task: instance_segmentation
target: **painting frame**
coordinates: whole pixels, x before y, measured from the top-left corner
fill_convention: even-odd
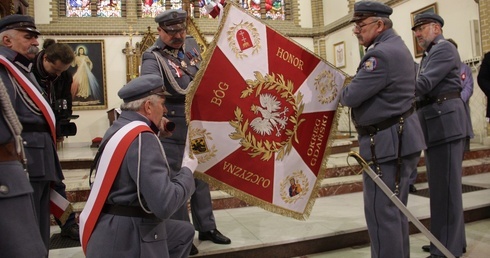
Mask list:
[[[69,68],[68,71],[73,75],[73,82],[71,86],[72,98],[72,110],[90,110],[107,109],[107,88],[106,79],[105,56],[104,40],[58,40],[59,43],[66,43],[72,48],[75,54],[75,60]],[[86,69],[78,69],[83,66]]]
[[[336,43],[333,48],[334,54],[334,65],[338,68],[344,68],[346,65],[346,59],[345,46],[345,42],[343,41]]]
[[[435,2],[431,4],[415,11],[411,13],[411,20],[412,28],[414,25],[414,19],[416,15],[424,13],[433,13],[438,14],[437,6],[437,2]],[[412,32],[413,43],[414,45],[414,54],[415,58],[421,57],[423,54],[424,50],[418,44],[415,36]]]

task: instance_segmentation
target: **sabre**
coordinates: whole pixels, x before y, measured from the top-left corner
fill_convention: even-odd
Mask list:
[[[455,256],[427,229],[407,208],[393,192],[388,187],[374,171],[370,167],[368,163],[356,152],[350,151],[347,155],[356,159],[358,163],[362,166],[363,170],[367,173],[378,186],[389,198],[409,220],[430,240],[446,257],[451,258],[455,258]]]

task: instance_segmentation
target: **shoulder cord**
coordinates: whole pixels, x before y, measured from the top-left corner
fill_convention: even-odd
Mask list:
[[[16,153],[20,155],[25,169],[26,169],[27,160],[25,155],[22,137],[21,138],[22,126],[16,114],[9,97],[4,83],[0,77],[0,97],[2,113],[4,114],[6,122],[10,130],[13,134],[14,138],[14,142],[16,149]]]
[[[185,95],[190,91],[191,87],[187,87],[186,89],[182,89],[174,78],[170,76],[172,74],[170,69],[166,63],[162,56],[155,51],[152,51],[158,62],[159,63],[160,63],[159,67],[162,78],[167,78],[167,80],[174,90],[178,93],[182,95]],[[165,72],[162,71],[162,67],[163,69]]]
[[[142,147],[141,140],[141,132],[138,137],[138,160],[137,179],[137,195],[140,206],[146,213],[152,214],[154,212],[150,212],[152,211],[146,209],[142,201],[140,194],[140,178],[141,158],[141,145]],[[170,176],[170,169],[166,156],[165,152],[161,143],[157,136],[156,138],[159,144],[159,146],[168,169]]]

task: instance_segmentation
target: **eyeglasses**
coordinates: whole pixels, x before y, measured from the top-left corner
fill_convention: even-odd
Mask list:
[[[429,24],[424,24],[420,26],[413,29],[413,33],[417,33],[422,31],[430,25],[435,24],[433,23],[427,23]]]
[[[180,30],[173,31],[169,31],[162,28],[163,31],[170,36],[174,36],[178,34],[182,35],[183,34],[187,31],[186,30],[185,28]]]
[[[360,25],[358,24],[354,24],[353,32],[354,31],[361,31],[363,27],[377,22],[379,20],[374,20],[376,21],[372,21],[372,22]]]

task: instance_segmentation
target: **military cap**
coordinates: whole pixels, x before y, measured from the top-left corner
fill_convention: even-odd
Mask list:
[[[169,31],[176,31],[186,29],[186,24],[187,12],[183,10],[177,9],[170,9],[163,12],[162,12],[155,17],[155,22],[157,22],[162,29]]]
[[[442,28],[443,24],[444,26],[444,21],[442,17],[434,13],[420,13],[422,14],[417,14],[414,19],[414,24],[412,28],[410,29],[414,30],[416,27],[429,23],[436,22],[440,24]]]
[[[118,91],[118,96],[126,103],[140,99],[155,94],[160,95],[164,95],[166,89],[164,85],[164,82],[160,76],[152,74],[143,75],[132,80],[124,86]]]
[[[35,25],[34,20],[35,19],[30,16],[17,14],[12,14],[14,15],[10,15],[3,17],[0,21],[0,32],[1,32],[12,29],[25,31],[34,33],[38,35],[41,34]]]
[[[387,18],[391,15],[393,11],[392,8],[384,4],[379,2],[369,1],[360,1],[355,3],[354,8],[354,13],[353,17],[350,22],[354,22],[358,21],[363,20],[369,17],[387,17]]]

